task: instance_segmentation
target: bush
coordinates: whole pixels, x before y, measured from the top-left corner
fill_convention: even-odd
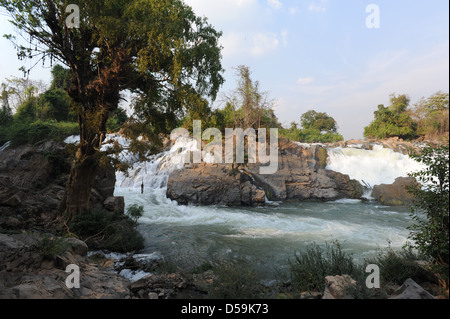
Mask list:
[[[42,257],[46,258],[51,259],[61,254],[67,249],[68,245],[66,241],[62,238],[51,235],[44,234],[38,242],[30,248],[39,253]]]
[[[28,143],[35,144],[49,140],[55,140],[61,143],[67,136],[78,134],[78,123],[64,122],[57,123],[52,121],[44,122],[39,120],[35,122],[20,121],[16,120],[5,129],[6,132],[0,132],[0,139],[8,140],[12,142],[12,146],[17,146]]]
[[[409,191],[414,197],[414,205],[412,208],[412,218],[417,222],[410,227],[410,238],[415,242],[414,247],[434,264],[434,270],[440,275],[441,285],[444,289],[448,289],[449,281],[449,146],[438,148],[425,148],[420,155],[413,155],[413,159],[424,164],[428,167],[418,172],[409,175],[416,178],[424,185],[410,187]]]
[[[316,291],[323,292],[325,287],[325,277],[328,276],[342,275],[347,274],[353,277],[359,270],[351,255],[347,255],[343,252],[340,243],[335,243],[332,245],[326,244],[324,249],[314,243],[306,247],[305,251],[300,252],[295,254],[294,260],[289,260],[290,275],[293,288],[299,291]]]
[[[366,259],[366,264],[374,264],[379,266],[380,270],[380,280],[385,283],[391,283],[399,285],[402,285],[407,278],[415,278],[418,274],[420,270],[420,267],[416,261],[418,260],[418,256],[413,251],[411,246],[408,245],[400,251],[394,251],[390,246],[384,251],[380,250],[375,257]]]
[[[208,292],[208,297],[212,299],[251,299],[264,298],[264,290],[257,274],[245,261],[239,260],[227,260],[219,263],[219,265],[213,267],[213,273],[217,276]]]
[[[97,210],[91,210],[77,216],[68,225],[72,232],[86,242],[91,249],[105,250],[117,252],[127,252],[135,250],[141,250],[144,246],[144,240],[141,234],[135,228],[136,224],[132,219],[125,215],[121,214],[105,212]]]
[[[143,206],[139,206],[136,204],[132,204],[134,205],[129,206],[127,210],[127,215],[136,223],[139,218],[142,217],[144,209],[144,207]]]

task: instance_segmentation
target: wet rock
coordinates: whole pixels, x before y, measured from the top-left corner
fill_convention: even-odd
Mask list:
[[[250,206],[264,205],[266,197],[271,201],[294,200],[321,200],[325,201],[346,198],[361,198],[363,191],[361,184],[356,180],[352,180],[346,175],[325,169],[327,156],[326,150],[321,145],[303,146],[293,142],[282,141],[279,146],[278,169],[274,174],[263,175],[259,173],[262,165],[258,163],[244,166],[234,167],[230,165],[212,164],[192,164],[170,174],[166,194],[168,198],[175,200],[182,205],[190,204],[209,205]]]
[[[372,192],[372,196],[378,201],[384,205],[399,206],[410,205],[414,196],[408,192],[408,187],[418,185],[418,183],[415,178],[411,177],[398,177],[393,184],[383,184],[374,186]]]

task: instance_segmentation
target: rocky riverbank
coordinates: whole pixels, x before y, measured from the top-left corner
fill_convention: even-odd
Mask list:
[[[64,144],[47,142],[37,146],[24,145],[17,148],[6,148],[0,152],[0,298],[11,299],[98,299],[103,298],[134,299],[205,298],[218,277],[210,270],[196,274],[177,271],[167,272],[138,264],[132,253],[128,254],[126,264],[130,269],[150,271],[147,276],[133,282],[119,275],[113,260],[106,258],[89,257],[86,243],[73,237],[57,236],[55,220],[59,204],[62,198],[70,167],[70,156]],[[181,202],[203,204],[217,204],[218,199],[223,198],[223,205],[266,205],[266,199],[273,200],[332,200],[340,198],[361,198],[363,188],[359,183],[342,174],[326,170],[326,153],[322,146],[305,147],[284,140],[280,146],[280,160],[279,173],[273,176],[260,176],[258,164],[241,167],[210,165],[191,165],[169,178],[173,195]],[[110,167],[104,167],[97,177],[92,194],[92,206],[108,211],[124,211],[124,198],[114,197],[115,171]],[[66,267],[72,263],[80,267],[80,288],[67,288],[66,280],[70,273],[66,272]],[[330,280],[330,293],[303,294],[305,298],[329,298],[330,294],[337,298],[343,297],[335,293]],[[429,296],[421,292],[414,297]],[[281,291],[270,296],[277,297]]]

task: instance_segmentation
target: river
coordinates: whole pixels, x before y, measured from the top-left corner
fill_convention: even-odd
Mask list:
[[[384,248],[389,245],[394,249],[399,249],[407,242],[409,233],[408,227],[412,222],[409,208],[384,206],[373,200],[368,192],[365,196],[367,200],[355,200],[347,199],[331,202],[299,202],[269,203],[264,207],[229,207],[211,206],[205,207],[181,206],[165,197],[168,174],[183,165],[184,152],[191,148],[192,144],[182,143],[175,146],[169,151],[156,155],[147,162],[134,165],[128,177],[121,173],[117,173],[115,196],[125,196],[126,206],[136,204],[144,206],[144,214],[139,221],[139,230],[145,238],[146,247],[144,253],[157,254],[182,266],[197,266],[204,262],[223,260],[231,257],[244,259],[256,266],[267,279],[273,278],[273,272],[286,267],[288,259],[311,243],[323,244],[338,241],[346,253],[351,254],[357,261],[373,255],[379,248]],[[420,165],[406,155],[375,145],[372,150],[361,149],[357,147],[328,149],[328,168],[343,173],[368,185],[372,185],[393,183],[396,177],[405,176],[410,172],[420,169]],[[146,186],[141,194],[141,183]]]

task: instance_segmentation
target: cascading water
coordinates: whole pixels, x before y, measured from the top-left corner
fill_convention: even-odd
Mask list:
[[[327,169],[349,175],[351,179],[355,179],[363,183],[371,186],[383,184],[392,184],[397,177],[407,177],[409,173],[417,171],[423,168],[422,165],[408,156],[394,151],[392,149],[384,148],[380,145],[374,145],[372,150],[359,149],[355,147],[328,149],[328,158]]]
[[[144,214],[140,221],[139,229],[146,239],[146,253],[158,252],[167,258],[175,259],[185,265],[195,265],[216,258],[242,256],[260,266],[269,279],[274,266],[285,265],[289,257],[312,242],[320,244],[336,240],[357,259],[361,259],[372,254],[379,248],[389,245],[395,249],[399,249],[406,243],[409,233],[407,228],[411,223],[410,210],[405,207],[393,207],[383,206],[374,201],[344,200],[333,202],[298,202],[282,203],[275,207],[271,206],[252,208],[243,207],[235,208],[216,206],[201,207],[191,206],[180,206],[165,197],[168,174],[183,166],[186,152],[193,149],[195,145],[189,140],[180,140],[168,151],[154,156],[147,162],[134,164],[128,176],[118,172],[115,196],[125,196],[126,205],[136,204],[144,206]],[[392,183],[396,177],[405,176],[410,172],[419,169],[419,165],[407,156],[375,145],[372,151],[354,148],[328,149],[329,159],[328,168],[348,175],[373,186],[382,183]],[[141,193],[142,181],[146,189]],[[131,155],[122,155],[126,158],[133,159]]]
[[[174,170],[182,168],[185,162],[186,155],[188,152],[196,149],[196,141],[187,139],[178,139],[170,150],[150,157],[148,161],[142,162],[137,162],[132,154],[122,153],[122,160],[134,162],[126,174],[122,172],[118,172],[116,175],[116,188],[139,188],[143,186],[150,189],[158,189],[166,187],[169,175]],[[122,142],[123,146],[126,142]]]

